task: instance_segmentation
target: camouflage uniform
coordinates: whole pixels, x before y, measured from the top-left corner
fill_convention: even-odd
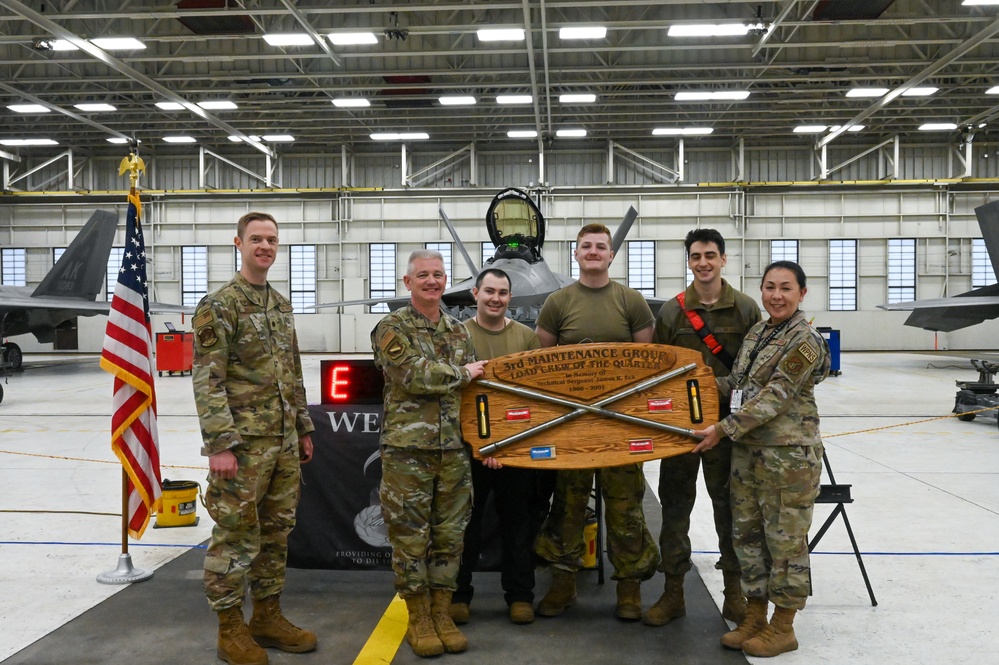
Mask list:
[[[659,570],[668,575],[684,575],[692,566],[689,534],[690,518],[696,499],[698,468],[703,468],[705,486],[711,499],[720,555],[716,568],[725,571],[739,572],[739,565],[732,543],[732,517],[729,486],[732,446],[731,439],[723,438],[716,447],[697,455],[680,455],[661,460],[658,490],[662,509],[662,529],[659,540],[662,558]],[[749,296],[733,288],[726,280],[721,279],[722,292],[717,302],[707,306],[703,305],[693,284],[684,293],[685,307],[688,311],[696,311],[717,340],[730,355],[736,355],[748,330],[761,319],[759,305]],[[662,306],[658,315],[653,342],[687,348],[699,352],[716,377],[729,375],[730,369],[711,352],[699,336],[677,300],[673,298]],[[721,417],[728,415],[728,394],[720,399]]]
[[[299,438],[315,430],[308,413],[291,303],[270,287],[255,287],[238,273],[229,283],[200,301],[193,320],[195,344],[193,367],[193,386],[203,439],[202,454],[208,456],[230,449],[238,458],[238,475],[232,480],[209,476],[205,502],[215,525],[204,565],[204,585],[211,609],[218,611],[242,605],[248,577],[254,600],[282,593],[287,559],[287,538],[294,525],[300,485]]]
[[[432,323],[410,304],[385,316],[371,333],[375,362],[385,375],[384,416],[381,437],[382,477],[380,496],[383,514],[393,551],[392,563],[395,574],[395,586],[400,595],[416,595],[432,587],[454,591],[471,504],[471,475],[469,459],[461,437],[459,414],[462,387],[470,382],[471,374],[462,366],[475,360],[474,349],[465,327],[442,310],[439,322]]]
[[[803,609],[810,587],[808,537],[815,497],[818,493],[822,466],[822,450],[818,413],[814,398],[814,385],[829,375],[829,353],[824,339],[807,323],[804,313],[798,310],[772,339],[765,341],[775,328],[761,321],[747,335],[731,375],[716,379],[720,390],[727,395],[735,388],[744,390],[743,407],[722,420],[718,426],[733,442],[731,489],[734,546],[742,571],[742,587],[748,598],[767,598],[780,608]],[[758,356],[752,361],[751,354],[758,345]]]

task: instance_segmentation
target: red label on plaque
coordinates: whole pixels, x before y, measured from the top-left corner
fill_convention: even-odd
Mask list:
[[[644,453],[653,451],[653,443],[652,439],[633,439],[629,441],[629,448],[631,453]]]
[[[666,398],[664,399],[648,399],[647,402],[649,412],[672,412],[672,398]]]
[[[506,421],[529,421],[531,417],[529,408],[520,408],[516,409],[508,409],[506,412]]]

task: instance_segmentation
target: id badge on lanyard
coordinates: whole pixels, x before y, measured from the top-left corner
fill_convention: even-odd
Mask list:
[[[731,391],[730,402],[730,409],[733,413],[741,410],[743,404],[744,390],[740,389],[734,389]]]

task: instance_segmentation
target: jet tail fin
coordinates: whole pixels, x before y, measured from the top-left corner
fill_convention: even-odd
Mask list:
[[[612,251],[617,254],[638,215],[637,209],[630,207],[618,228],[615,232],[612,241]]]
[[[456,229],[442,208],[439,207],[439,215],[453,238],[459,251],[465,262],[470,272],[473,277],[478,275],[480,269],[471,258],[464,244],[459,237]]]
[[[975,211],[992,266],[996,276],[999,281],[999,199],[978,207]]]
[[[96,210],[80,232],[32,294],[32,296],[77,297],[89,300],[95,300],[105,283],[108,260],[118,224],[118,214],[102,210]]]

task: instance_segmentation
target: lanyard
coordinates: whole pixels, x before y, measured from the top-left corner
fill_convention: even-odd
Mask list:
[[[749,359],[744,376],[749,373],[760,351],[788,326],[794,315],[780,323],[765,337],[760,336],[749,355]]]

